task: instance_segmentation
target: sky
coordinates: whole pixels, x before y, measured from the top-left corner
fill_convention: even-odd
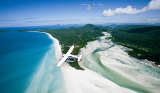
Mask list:
[[[89,24],[87,23],[95,24],[116,23],[160,23],[160,0],[0,0],[0,27],[11,27],[30,26],[51,25],[55,25],[59,24],[63,25],[68,24]]]

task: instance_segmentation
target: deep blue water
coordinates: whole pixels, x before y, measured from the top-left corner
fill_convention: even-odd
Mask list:
[[[71,24],[69,25],[55,25],[41,26],[30,26],[26,27],[28,26],[24,27],[0,27],[0,30],[5,31],[17,31],[21,30],[30,31],[40,30],[45,29],[56,29],[63,28],[76,27],[83,26],[81,25],[75,24]]]
[[[57,75],[57,79],[60,75],[60,71],[59,68],[56,67],[56,62],[55,51],[53,45],[54,43],[46,34],[37,32],[22,32],[10,31],[8,32],[1,32],[0,35],[0,93],[24,93],[29,90],[29,92],[27,93],[33,93],[37,92],[38,93],[38,90],[33,92],[30,86],[32,85],[32,88],[38,86],[38,84],[34,83],[34,78],[36,77],[41,79],[37,82],[39,82],[45,78],[49,78],[47,77],[47,74],[50,74],[47,68],[51,64],[53,64],[52,69],[54,73],[51,74],[56,75]],[[44,67],[43,67],[43,71],[40,72],[44,74],[42,74],[37,77],[37,73],[39,73],[39,70],[42,69],[41,65],[43,64],[46,66],[44,70]],[[42,85],[48,86],[50,85],[45,85],[44,81]],[[45,76],[43,76],[44,75],[45,73]]]

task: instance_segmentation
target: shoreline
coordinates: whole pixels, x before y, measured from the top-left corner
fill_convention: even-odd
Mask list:
[[[47,35],[48,35],[49,38],[54,41],[55,54],[56,56],[57,61],[60,60],[61,55],[62,57],[61,44],[60,46],[59,41],[50,34],[46,32],[36,31],[26,31],[29,32],[36,32],[43,33]]]
[[[139,65],[132,61],[136,61],[139,62],[138,59],[130,58],[123,50],[120,46],[117,46],[110,49],[106,51],[100,51],[97,53],[101,56],[100,57],[101,64],[107,68],[112,70],[113,73],[115,73],[116,74],[109,73],[108,74],[112,77],[116,77],[116,76],[120,77],[120,80],[118,81],[111,80],[107,78],[100,73],[102,71],[103,73],[103,68],[101,71],[101,68],[97,67],[100,65],[96,64],[94,66],[95,61],[90,55],[90,53],[98,47],[102,47],[107,45],[108,47],[111,46],[109,42],[105,42],[105,41],[105,37],[110,35],[108,35],[104,33],[105,36],[102,36],[101,39],[103,39],[104,41],[99,42],[98,40],[94,41],[88,42],[86,48],[81,48],[82,59],[85,57],[82,57],[86,55],[88,61],[90,61],[93,66],[92,66],[88,68],[84,63],[85,60],[84,60],[80,62],[80,66],[84,66],[85,70],[78,70],[72,67],[68,64],[65,64],[59,68],[61,69],[64,81],[64,87],[67,93],[75,92],[76,93],[91,93],[89,92],[96,93],[100,92],[103,93],[110,92],[115,93],[119,92],[120,93],[135,93],[136,91],[129,88],[124,87],[127,86],[129,81],[130,82],[133,83],[133,86],[131,85],[129,86],[133,87],[137,88],[137,86],[141,87],[138,89],[142,90],[148,87],[150,88],[158,88],[155,86],[150,86],[151,83],[145,83],[145,81],[149,79],[150,82],[153,81],[152,83],[154,83],[160,81],[155,79],[157,78],[142,74],[142,75],[137,72],[134,69],[140,68],[139,67]],[[62,55],[61,48],[61,44],[60,46],[59,41],[50,34],[45,32],[35,31],[32,32],[38,32],[42,33],[47,34],[49,38],[53,40],[54,42],[55,53],[57,61],[59,60]],[[120,54],[122,59],[122,61],[126,64],[122,64],[121,62],[113,59],[116,59]],[[135,74],[138,76],[136,77],[134,77],[138,80],[136,82],[134,78],[133,77],[132,79],[132,74]],[[131,74],[129,73],[124,69],[126,66],[128,71],[132,70],[132,72]],[[152,91],[156,93],[157,91],[156,89],[154,90],[150,90],[146,89],[145,91]],[[122,88],[119,84],[119,82],[124,82]],[[140,80],[143,79],[139,77],[145,77],[143,81]],[[114,57],[113,58],[109,56],[110,54]],[[100,70],[94,70],[94,68],[98,69]],[[90,46],[96,46],[94,47],[88,47]],[[134,67],[134,65],[138,66],[138,67]],[[117,50],[119,50],[118,53],[117,55]],[[112,68],[112,67],[116,67],[117,68]],[[116,51],[116,52],[114,51],[115,49]],[[125,81],[122,80],[125,79]],[[92,89],[92,90],[90,89],[91,87]],[[102,55],[105,54],[107,55]],[[129,61],[130,61],[132,62],[128,62]],[[145,84],[144,86],[142,85]]]
[[[50,39],[52,39],[54,42],[55,53],[57,61],[59,60],[62,55],[61,46],[59,43],[59,41],[50,34],[46,32],[41,32],[47,34],[48,35]]]
[[[57,63],[61,57],[62,53],[61,50],[61,46],[59,45],[59,41],[51,35],[49,33],[37,31],[29,31],[27,32],[32,32],[42,34],[46,36],[44,37],[48,38],[46,39],[52,42],[48,45],[48,50],[45,55],[41,61],[41,64],[39,65],[29,81],[29,85],[27,87],[25,91],[25,93],[38,93],[42,91],[42,93],[47,93],[50,88],[50,87],[55,90],[50,90],[54,92],[57,91],[60,93],[63,93],[63,90],[59,89],[55,89],[60,86],[62,87],[60,88],[65,88],[65,86],[63,84],[64,78],[63,74],[61,70],[62,70],[61,68],[57,67]],[[54,88],[53,84],[54,85],[57,86],[55,88]],[[54,70],[54,74],[53,72]],[[44,85],[41,85],[42,84]]]
[[[80,62],[80,66],[86,69],[82,70],[78,70],[72,67],[68,64],[65,64],[65,65],[61,67],[64,78],[64,82],[66,89],[66,93],[73,93],[71,92],[78,93],[107,93],[105,92],[114,93],[118,93],[116,92],[123,93],[136,93],[135,91],[122,87],[111,81],[107,79],[100,74],[90,69],[89,69],[83,65],[83,60]],[[82,48],[80,53],[84,54],[83,53],[85,48]],[[95,41],[90,41],[93,42]],[[87,46],[89,43],[88,41],[88,43]],[[83,55],[82,58],[83,59]]]

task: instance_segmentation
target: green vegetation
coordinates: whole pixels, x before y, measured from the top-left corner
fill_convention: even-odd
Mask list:
[[[157,62],[156,63],[156,64],[160,64],[160,26],[156,26],[138,25],[127,25],[123,26],[118,26],[112,29],[112,33],[111,31],[112,37],[112,41],[113,41],[124,46],[134,49],[132,51],[128,51],[129,55],[136,57],[140,59],[146,59]]]
[[[98,37],[103,35],[102,32],[104,32],[108,31],[109,27],[95,26],[96,25],[87,24],[87,25],[80,27],[73,27],[61,29],[56,29],[42,30],[40,31],[50,33],[53,37],[57,38],[62,46],[62,52],[65,53],[66,53],[71,45],[75,45],[75,47],[72,53],[72,54],[76,54],[77,55],[80,51],[81,48],[85,47],[86,44],[87,46],[87,42],[92,41],[98,39]],[[79,69],[84,69],[82,68],[78,65],[78,62],[73,62],[75,63],[70,63],[71,66],[76,68]]]
[[[71,45],[75,45],[75,47],[72,53],[77,55],[80,51],[80,49],[86,46],[87,44],[87,42],[92,41],[98,39],[98,37],[103,35],[102,32],[107,32],[111,33],[112,37],[105,39],[111,39],[112,41],[127,47],[133,49],[132,51],[127,51],[129,55],[141,59],[146,59],[157,62],[156,63],[156,64],[160,64],[160,26],[139,25],[126,25],[114,26],[114,28],[112,28],[108,26],[107,27],[101,26],[97,26],[89,24],[87,24],[87,25],[79,27],[75,27],[56,29],[51,29],[41,30],[39,31],[50,33],[53,37],[57,38],[62,46],[62,52],[65,53],[66,53]],[[73,62],[75,63],[70,63],[71,66],[77,68],[75,69],[79,69],[83,70],[84,69],[79,66],[78,62]]]

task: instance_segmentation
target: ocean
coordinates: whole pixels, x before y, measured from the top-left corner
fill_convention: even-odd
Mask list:
[[[37,32],[23,32],[13,31],[9,31],[7,32],[0,32],[0,89],[1,93],[48,93],[50,92],[59,93],[63,92],[63,86],[62,84],[63,80],[60,69],[56,66],[57,62],[57,60],[55,54],[54,41],[48,37],[48,35],[43,33]]]

